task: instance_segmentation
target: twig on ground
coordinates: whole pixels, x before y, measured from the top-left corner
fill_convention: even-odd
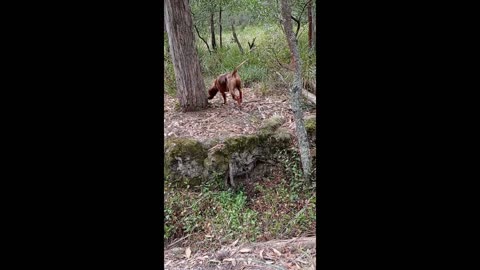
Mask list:
[[[181,241],[182,241],[187,238],[190,237],[190,234],[189,234],[185,236],[177,240],[176,240],[172,243],[167,246],[167,249],[172,247],[177,244]]]

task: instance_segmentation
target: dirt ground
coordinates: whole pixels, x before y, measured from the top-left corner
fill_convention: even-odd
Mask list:
[[[259,243],[242,243],[238,240],[215,251],[211,252],[204,252],[193,250],[189,247],[185,248],[181,247],[173,247],[164,251],[164,269],[170,270],[191,269],[286,269],[290,270],[297,269],[316,269],[316,237],[303,237],[286,240],[275,240]]]
[[[223,105],[223,97],[219,94],[209,101],[209,108],[203,111],[182,113],[177,110],[175,106],[177,99],[164,93],[164,113],[165,117],[164,122],[164,137],[181,137],[194,138],[200,140],[215,138],[225,138],[240,135],[253,134],[260,126],[262,121],[276,115],[282,116],[286,122],[281,126],[287,129],[294,135],[295,125],[292,112],[290,108],[290,97],[287,89],[283,90],[271,91],[267,94],[262,94],[254,84],[253,88],[243,88],[243,102],[241,110],[227,93],[227,104]],[[305,118],[315,114],[315,107],[311,106],[308,110],[304,111]]]

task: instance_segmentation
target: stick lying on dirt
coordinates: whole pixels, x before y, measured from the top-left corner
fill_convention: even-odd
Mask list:
[[[279,250],[285,246],[298,246],[302,247],[311,248],[315,247],[316,243],[316,236],[314,237],[304,237],[296,238],[288,240],[272,240],[270,241],[251,244],[251,246],[255,247],[256,246],[265,246],[274,247]]]
[[[172,243],[167,246],[167,248],[170,248],[177,244],[181,241],[189,237],[191,235],[189,234],[185,236],[177,240],[176,240]]]

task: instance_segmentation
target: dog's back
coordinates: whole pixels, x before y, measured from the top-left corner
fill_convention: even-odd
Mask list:
[[[208,91],[209,95],[208,99],[213,99],[214,96],[220,91],[224,99],[224,103],[226,103],[226,98],[225,93],[229,91],[233,99],[237,101],[238,105],[241,105],[242,101],[241,79],[238,73],[238,68],[244,64],[248,60],[245,60],[239,65],[230,73],[226,73],[221,75],[214,80],[213,84]]]

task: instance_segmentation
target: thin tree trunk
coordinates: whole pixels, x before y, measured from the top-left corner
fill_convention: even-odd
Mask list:
[[[312,26],[312,48],[315,49],[316,47],[316,6],[314,3],[313,7],[313,11]]]
[[[308,45],[311,50],[312,46],[312,1],[309,1],[307,8],[308,24]]]
[[[220,48],[224,47],[222,45],[222,21],[221,23],[222,19],[222,8],[220,5],[219,14],[219,40]]]
[[[304,175],[306,180],[310,181],[311,160],[309,144],[303,120],[303,112],[300,106],[300,95],[302,88],[301,63],[297,46],[292,28],[291,17],[291,9],[286,0],[281,0],[281,9],[286,36],[289,47],[294,59],[295,74],[294,79],[293,86],[291,90],[291,104],[296,126],[296,132]]]
[[[207,41],[202,37],[201,36],[197,27],[196,26],[195,24],[194,27],[196,31],[199,38],[204,42],[207,47],[207,51],[208,49],[209,54],[211,54],[211,51]]]
[[[244,54],[244,51],[237,37],[234,27],[233,22],[232,25],[232,30],[234,39],[238,46],[241,52],[241,54]]]
[[[206,91],[202,75],[194,41],[193,24],[188,0],[165,0],[164,5],[165,17],[171,55],[174,68],[177,90],[177,96],[181,107],[183,111],[193,111],[200,110],[207,107],[207,98]]]
[[[211,36],[211,40],[212,48],[215,52],[216,48],[215,31],[214,24],[214,12],[211,12],[210,17],[210,22]]]

